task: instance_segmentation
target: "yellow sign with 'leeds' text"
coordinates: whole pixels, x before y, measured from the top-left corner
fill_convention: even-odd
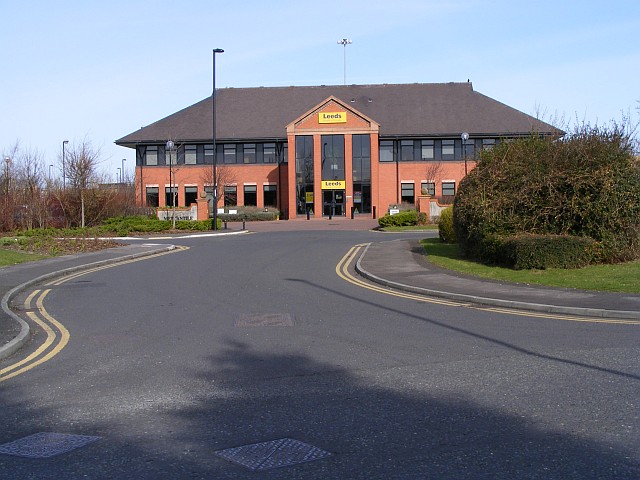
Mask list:
[[[344,190],[346,187],[346,181],[342,180],[324,180],[321,182],[321,186],[322,190]]]
[[[348,122],[347,121],[347,112],[320,112],[318,115],[318,122],[321,124],[344,123]]]

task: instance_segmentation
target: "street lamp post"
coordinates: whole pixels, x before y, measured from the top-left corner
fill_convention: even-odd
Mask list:
[[[348,44],[352,44],[352,41],[346,38],[341,39],[343,40],[338,40],[337,43],[343,45],[343,61],[344,81],[344,85],[346,85],[346,47]]]
[[[6,190],[5,194],[8,199],[10,188],[10,167],[11,161],[10,157],[7,156],[4,158],[5,162],[5,186]]]
[[[461,135],[462,145],[462,149],[464,158],[465,176],[468,174],[467,162],[466,143],[469,138],[469,133],[465,132],[464,131]]]
[[[66,190],[66,173],[65,154],[65,145],[69,143],[69,141],[65,139],[62,143],[62,163],[63,183],[63,190]]]
[[[169,153],[169,161],[170,193],[172,201],[172,229],[176,230],[175,229],[176,221],[175,217],[176,199],[177,188],[174,188],[172,177],[173,165],[173,160],[172,156],[174,148],[174,142],[170,140],[166,144],[166,149]]]
[[[125,170],[124,163],[126,160],[127,159],[122,159],[121,166],[122,170],[121,171],[121,182],[119,183],[124,183],[126,177],[125,174]]]
[[[120,183],[121,179],[121,168],[119,167],[117,167],[117,172],[118,170],[117,177],[117,183]]]
[[[217,163],[216,140],[216,104],[215,102],[216,86],[215,80],[216,74],[215,62],[217,53],[224,53],[223,49],[217,48],[213,50],[213,77],[212,100],[212,132],[213,154],[213,196],[212,200],[213,218],[212,230],[217,232],[217,205],[218,201],[217,188]]]

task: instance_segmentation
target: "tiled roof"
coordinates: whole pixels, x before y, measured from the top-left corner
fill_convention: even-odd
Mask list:
[[[225,88],[216,90],[216,137],[218,141],[252,139],[286,139],[285,126],[332,95],[380,124],[380,137],[407,136],[459,136],[462,131],[467,131],[472,136],[509,136],[533,132],[546,133],[559,132],[555,128],[528,115],[473,90],[472,83],[445,83],[441,84],[392,84],[370,85],[271,87],[248,88]],[[211,96],[197,103],[115,141],[118,145],[133,146],[138,143],[161,143],[169,139],[180,141],[206,142],[212,135],[212,113]]]

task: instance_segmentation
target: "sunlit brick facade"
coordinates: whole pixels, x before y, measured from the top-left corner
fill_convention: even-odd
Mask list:
[[[545,135],[556,133],[553,127],[474,91],[470,83],[440,84],[370,85],[221,89],[216,92],[216,156],[218,208],[239,206],[272,207],[282,212],[282,218],[293,218],[297,216],[382,215],[391,207],[418,204],[418,196],[427,194],[447,202],[451,200],[461,179],[472,168],[480,150],[493,147],[497,142],[535,132]],[[187,206],[205,197],[211,198],[213,189],[212,102],[209,98],[119,139],[116,144],[136,149],[136,194],[139,205],[163,207],[172,204],[175,189],[178,206]],[[166,142],[174,141],[175,151],[167,151]]]

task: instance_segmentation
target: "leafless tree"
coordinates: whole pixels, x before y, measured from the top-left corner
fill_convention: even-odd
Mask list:
[[[39,228],[47,225],[49,217],[47,184],[43,164],[42,155],[36,150],[22,150],[18,156],[15,168],[15,187],[14,191],[16,203],[15,218],[18,227],[25,229]]]
[[[93,147],[90,141],[84,139],[79,143],[70,145],[67,149],[63,169],[63,174],[67,180],[67,189],[61,193],[61,204],[72,224],[86,227],[87,207],[90,206],[91,216],[93,221],[100,217],[99,210],[103,209],[108,203],[105,198],[113,195],[104,190],[100,191],[99,185],[105,183],[107,179],[98,173],[98,166],[101,162],[100,150]]]
[[[437,184],[438,180],[441,179],[444,167],[442,161],[436,160],[427,161],[425,168],[425,178],[429,181],[434,182],[434,184]],[[420,192],[424,194],[426,192]]]
[[[232,170],[227,165],[217,165],[216,170],[216,177],[218,188],[216,188],[218,200],[222,197],[224,199],[224,187],[236,183],[237,180]],[[214,183],[213,178],[213,167],[203,169],[200,179],[204,185],[213,186]],[[213,199],[211,194],[210,203],[211,208],[217,208],[217,205],[213,206]]]

